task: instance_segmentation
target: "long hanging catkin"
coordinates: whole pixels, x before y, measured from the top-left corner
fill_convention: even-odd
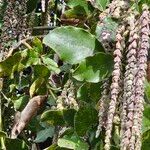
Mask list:
[[[131,147],[129,148],[132,150],[140,150],[141,148],[141,141],[142,119],[144,107],[143,105],[144,101],[144,83],[146,74],[147,64],[147,60],[148,50],[150,46],[149,41],[150,40],[149,35],[150,31],[149,26],[149,17],[150,15],[147,4],[146,6],[145,4],[143,7],[143,12],[140,18],[140,20],[139,22],[141,26],[140,27],[140,39],[139,48],[137,54],[137,70],[135,88],[135,100],[134,115],[132,131],[132,136],[130,142]]]
[[[98,138],[102,129],[102,128],[104,125],[105,123],[106,125],[107,112],[109,104],[110,99],[109,94],[109,80],[106,80],[103,84],[102,88],[103,88],[102,92],[101,93],[101,97],[98,103],[99,103],[99,112],[98,116],[99,118],[99,122],[96,133],[96,138]]]
[[[132,126],[133,124],[134,107],[135,91],[135,77],[137,69],[137,59],[136,57],[138,45],[138,41],[139,37],[137,33],[138,31],[138,26],[134,14],[130,14],[132,15],[129,18],[129,25],[130,27],[129,32],[130,30],[129,37],[129,45],[127,50],[127,54],[126,56],[127,62],[125,74],[124,83],[123,104],[121,122],[122,123],[121,128],[121,150],[125,150],[128,149],[129,145],[129,141],[131,137]]]
[[[15,0],[7,0],[7,4],[6,11],[5,11],[3,20],[4,22],[2,27],[2,31],[0,39],[0,53],[2,56],[1,55],[0,60],[4,59],[6,56],[9,50],[9,49],[15,42],[24,38],[27,32],[26,29],[27,28],[26,23],[26,1],[28,0],[21,0],[23,1]],[[7,42],[7,46],[6,44]]]
[[[114,54],[114,69],[112,73],[112,77],[111,92],[110,91],[111,95],[111,98],[109,106],[107,120],[106,129],[105,146],[104,145],[105,150],[109,150],[110,148],[110,141],[112,129],[114,114],[115,114],[116,106],[119,95],[120,82],[121,74],[121,64],[122,54],[124,47],[123,42],[124,44],[124,38],[122,36],[123,31],[124,33],[125,28],[123,25],[119,30],[116,36],[116,40],[117,40],[116,44],[116,48],[113,54]]]

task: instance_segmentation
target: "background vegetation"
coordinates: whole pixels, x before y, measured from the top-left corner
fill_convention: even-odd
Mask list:
[[[150,14],[149,12],[150,0],[133,0],[129,1],[121,0],[43,0],[0,0],[0,70],[0,149],[5,150],[63,150],[67,149],[80,150],[91,150],[110,149],[115,150],[119,149],[126,150],[138,149],[149,150],[150,144],[150,106],[149,61],[149,58],[147,62],[147,54],[149,47],[149,36]],[[146,62],[148,65],[147,74],[147,80],[145,80],[145,69]],[[126,116],[122,116],[124,109],[126,112]],[[136,74],[134,68],[138,70]],[[131,82],[136,78],[136,82]],[[142,71],[137,68],[143,68]],[[144,42],[144,46],[140,45]],[[144,105],[144,112],[142,115],[143,109]],[[134,106],[131,106],[132,102]]]

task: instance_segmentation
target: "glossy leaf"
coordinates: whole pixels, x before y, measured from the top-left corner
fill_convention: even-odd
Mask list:
[[[34,49],[36,49],[38,53],[42,53],[43,49],[42,41],[36,37],[33,39],[33,43],[35,47]]]
[[[46,79],[48,79],[50,75],[50,71],[49,70],[46,66],[42,65],[38,65],[34,66],[34,76],[35,78],[39,77],[43,78],[42,77]]]
[[[146,132],[142,135],[142,146],[141,150],[149,150],[150,146],[150,130]]]
[[[83,8],[88,15],[90,12],[88,4],[89,3],[85,0],[68,0],[67,5],[71,8],[75,8],[73,7],[79,6]]]
[[[61,110],[49,110],[43,113],[41,117],[41,120],[44,121],[48,122],[49,124],[56,125],[62,125],[66,124],[72,126],[74,126],[74,118],[76,111],[73,109],[65,109]]]
[[[57,63],[53,60],[48,57],[44,56],[46,57],[43,56],[42,59],[43,63],[47,66],[48,69],[57,73],[58,75],[60,73],[60,69],[58,67]]]
[[[19,68],[19,63],[21,59],[21,53],[19,52],[17,53],[12,56],[11,56],[3,61],[1,62],[0,63],[0,77],[7,76],[12,76],[13,78],[13,74],[15,71],[19,71],[23,68]]]
[[[74,118],[76,111],[75,109],[64,109],[63,112],[63,117],[67,125],[72,126],[73,128],[74,124]]]
[[[43,142],[49,137],[52,137],[54,133],[54,127],[50,127],[48,128],[47,128],[38,132],[37,131],[37,135],[34,141],[34,142],[38,143]]]
[[[76,79],[80,81],[84,81],[96,83],[104,79],[111,74],[111,73],[113,66],[113,60],[111,55],[103,53],[98,53],[94,55],[94,56],[86,58],[85,60],[80,63],[78,68],[74,71],[73,76]]]
[[[88,150],[89,148],[88,144],[81,140],[78,136],[74,135],[70,136],[65,136],[62,138],[58,139],[58,146],[63,147],[61,148],[66,148],[76,150]]]
[[[73,27],[69,26],[65,27],[61,27],[57,28],[52,31],[47,35],[44,38],[43,43],[49,46],[59,55],[62,60],[71,64],[75,64],[79,63],[84,59],[89,56],[92,56],[94,53],[96,39],[95,39],[94,35],[93,35],[86,31],[80,28]]]
[[[45,112],[41,115],[41,121],[45,121],[50,124],[53,125],[64,125],[65,123],[64,119],[63,118],[63,112],[60,110],[49,110]]]
[[[109,0],[97,0],[93,1],[91,0],[91,4],[96,8],[97,8],[101,11],[104,11],[105,10],[107,5],[109,4]]]
[[[21,62],[24,64],[25,64],[26,67],[28,67],[32,65],[36,65],[41,64],[41,62],[39,58],[40,55],[39,54],[36,50],[36,48],[34,49],[35,48],[31,49],[28,49],[27,52],[27,56],[23,56],[27,58],[23,59],[25,60]]]
[[[87,102],[95,102],[97,103],[100,97],[101,85],[100,83],[84,83],[84,84],[80,86],[77,92],[77,98],[80,100]]]
[[[26,96],[19,97],[19,99],[13,101],[14,103],[14,108],[19,111],[22,111],[23,109],[26,105],[28,103],[29,97],[28,95],[24,95]]]
[[[45,82],[45,79],[43,78],[37,78],[32,84],[30,87],[29,92],[30,93],[30,97],[33,97],[34,95],[37,91],[37,90],[41,88]]]
[[[82,19],[82,18],[86,17],[86,13],[83,7],[79,6],[77,6],[73,7],[73,8],[66,11],[65,12],[64,14],[66,18],[78,18]]]
[[[92,106],[88,105],[83,105],[82,108],[81,106],[75,116],[75,125],[74,123],[76,133],[80,136],[84,136],[88,130],[93,126],[91,125],[95,125],[97,123],[98,117],[97,112]]]
[[[149,104],[150,102],[150,83],[146,81],[145,84],[145,99]]]

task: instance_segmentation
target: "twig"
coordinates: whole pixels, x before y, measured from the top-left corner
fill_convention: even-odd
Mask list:
[[[26,46],[28,49],[32,49],[32,47],[26,42],[21,43]]]
[[[36,26],[38,27],[34,27],[32,28],[33,32],[35,30],[51,30],[55,28],[55,26]]]
[[[44,103],[47,99],[47,95],[38,95],[40,96],[36,96],[31,99],[23,110],[20,114],[20,118],[16,122],[13,127],[11,133],[11,138],[13,139],[17,138],[17,137],[22,131],[25,127],[30,121],[32,118],[43,105]]]
[[[38,36],[31,36],[27,38],[20,41],[14,45],[12,47],[9,51],[8,55],[7,53],[7,58],[11,56],[13,54],[14,50],[18,49],[22,44],[26,46],[27,48],[32,49],[32,48],[27,42],[28,40],[32,40],[36,37],[40,37],[40,38],[44,36],[42,35]]]

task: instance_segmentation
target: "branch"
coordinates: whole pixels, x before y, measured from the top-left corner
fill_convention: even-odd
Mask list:
[[[7,57],[10,57],[14,51],[15,50],[21,46],[21,45],[25,45],[27,48],[32,49],[32,48],[27,42],[28,40],[32,40],[36,37],[42,38],[45,36],[43,35],[39,35],[37,36],[33,36],[27,37],[27,38],[20,41],[14,45],[12,47],[9,51]],[[35,30],[52,30],[56,27],[52,26],[36,26],[38,27],[34,27],[32,28],[33,32]]]
[[[35,30],[51,30],[55,28],[55,26],[36,26],[38,27],[34,27],[32,28],[33,32]]]
[[[13,54],[14,50],[18,49],[21,45],[25,45],[28,49],[32,49],[32,48],[27,42],[28,40],[32,40],[36,37],[35,36],[31,36],[27,38],[20,41],[14,45],[12,47],[9,51],[7,55],[7,58],[11,56]],[[36,36],[39,37],[41,37],[39,38],[44,37],[42,35],[40,36]]]
[[[11,138],[13,139],[17,138],[17,137],[22,131],[25,127],[30,121],[35,114],[36,116],[37,111],[42,107],[44,103],[47,99],[47,95],[38,95],[40,96],[36,96],[31,99],[23,110],[20,114],[20,116],[15,122],[11,132]],[[18,114],[17,115],[18,117]]]

